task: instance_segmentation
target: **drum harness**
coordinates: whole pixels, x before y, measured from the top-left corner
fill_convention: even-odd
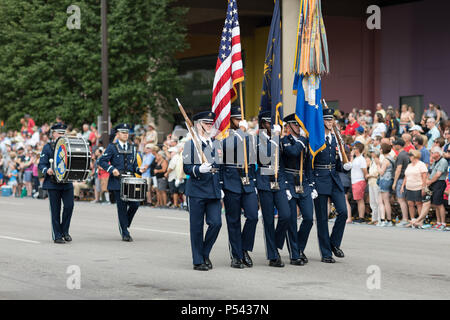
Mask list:
[[[131,172],[127,171],[127,165],[128,155],[131,154],[133,155],[133,160],[132,162],[133,164],[136,159],[135,146],[135,144],[128,143],[130,147],[126,150],[121,149],[118,142],[114,143],[119,154],[122,154],[124,159],[124,168],[122,173],[121,171],[121,176],[126,175],[131,175]]]

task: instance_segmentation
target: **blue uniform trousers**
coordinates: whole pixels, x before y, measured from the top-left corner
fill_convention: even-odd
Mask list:
[[[284,240],[287,228],[288,228],[289,224],[290,211],[286,193],[286,190],[280,190],[275,192],[269,191],[258,190],[263,219],[264,231],[266,250],[266,255],[268,260],[273,260],[279,257],[277,249],[281,247],[276,244],[282,244]],[[274,208],[277,207],[278,218],[278,222],[275,230]]]
[[[346,223],[347,215],[347,211],[344,192],[340,191],[337,187],[333,187],[331,195],[320,194],[314,201],[316,212],[317,226],[320,250],[322,257],[332,257],[331,247],[340,247],[342,240]],[[332,231],[331,236],[329,235],[328,224],[328,197],[334,203],[337,215]]]
[[[120,190],[113,190],[114,196],[116,200],[118,214],[119,224],[119,230],[122,237],[130,235],[128,229],[131,225],[133,219],[137,211],[139,206],[139,202],[131,201],[123,201],[120,196]]]
[[[252,252],[254,244],[256,230],[256,226],[258,221],[258,201],[256,193],[236,193],[226,190],[225,189],[224,204],[226,212],[226,217],[229,241],[231,248],[231,256],[238,259],[243,259],[243,250]],[[246,221],[241,233],[241,211],[243,208]]]
[[[65,235],[69,235],[69,229],[73,210],[74,206],[74,197],[73,188],[63,190],[61,189],[49,189],[48,191],[51,213],[52,232],[52,236],[53,240],[60,239]],[[64,207],[61,220],[61,201]]]
[[[194,197],[188,197],[188,201],[190,221],[190,235],[193,260],[193,264],[201,264],[205,262],[204,259],[209,257],[212,248],[217,238],[222,225],[221,216],[221,203],[220,199],[209,199]],[[205,236],[203,236],[205,216],[206,218],[206,223],[208,226]]]
[[[290,212],[289,225],[286,237],[288,250],[290,254],[290,259],[299,259],[299,251],[304,251],[309,235],[311,229],[313,224],[313,204],[310,194],[306,195],[302,195],[298,198],[292,198],[289,202]],[[297,206],[300,208],[300,212],[302,216],[303,220],[298,231],[297,229]]]

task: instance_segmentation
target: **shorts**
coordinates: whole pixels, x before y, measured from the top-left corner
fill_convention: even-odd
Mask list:
[[[422,190],[416,190],[418,191],[412,190],[408,190],[407,188],[406,193],[406,200],[409,201],[418,202],[422,202]]]
[[[352,185],[353,200],[359,200],[364,199],[365,192],[366,186],[367,185],[366,181],[360,181],[353,184]]]
[[[169,190],[170,194],[174,194],[179,193],[178,188],[175,184],[175,181],[177,180],[173,180],[168,182],[169,188]]]
[[[25,171],[24,174],[24,182],[26,182],[27,183],[32,181],[32,171]]]
[[[443,199],[444,192],[446,188],[446,184],[445,180],[439,180],[435,182],[428,188],[433,192],[433,193],[431,197],[431,204],[434,205],[440,205],[444,204],[444,197]]]
[[[166,191],[168,187],[168,182],[166,178],[158,178],[157,181],[157,189],[160,191]]]
[[[392,179],[386,180],[388,179],[380,179],[378,184],[380,188],[380,192],[390,192],[392,191],[392,187],[393,181]]]
[[[348,187],[344,186],[343,189],[344,187],[344,194],[348,194],[349,190],[350,192],[350,187]]]
[[[146,179],[146,182],[149,189],[148,189],[149,191],[152,185],[152,178],[150,177],[146,177],[143,179]]]
[[[185,181],[184,179],[183,181],[178,187],[178,193],[183,194],[185,193],[185,184],[186,186]]]
[[[399,179],[397,182],[396,189],[396,193],[397,199],[400,198],[405,198],[405,193],[407,192],[401,192],[401,187],[403,183],[403,179]]]
[[[10,186],[17,186],[18,184],[17,180],[13,180],[15,181],[9,181],[7,185]]]

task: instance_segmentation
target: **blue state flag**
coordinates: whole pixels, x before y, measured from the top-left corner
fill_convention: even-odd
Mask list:
[[[296,105],[296,118],[307,135],[309,139],[309,146],[313,161],[316,155],[325,148],[325,131],[323,119],[323,114],[321,100],[321,79],[319,75],[304,75],[296,73],[295,75],[293,88],[294,92],[297,96]]]
[[[281,28],[280,5],[279,0],[275,0],[272,20],[267,43],[264,66],[264,73],[261,98],[260,111],[271,111],[272,124],[275,124],[275,117],[278,112],[278,124],[282,124],[283,115],[282,102],[282,88],[281,65]]]

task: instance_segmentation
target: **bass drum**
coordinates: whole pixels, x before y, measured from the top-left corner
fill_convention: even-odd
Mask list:
[[[86,180],[89,174],[91,156],[88,143],[82,138],[67,136],[63,136],[58,138],[55,145],[54,156],[54,170],[57,183],[63,183]]]

